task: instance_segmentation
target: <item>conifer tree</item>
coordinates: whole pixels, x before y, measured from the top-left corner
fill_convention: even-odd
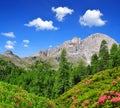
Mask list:
[[[118,54],[117,52],[118,58],[118,62],[117,63],[119,67],[120,65],[120,45],[119,43],[118,50]]]
[[[70,67],[68,62],[66,58],[66,54],[67,54],[65,49],[63,49],[61,53],[59,65],[59,67],[56,77],[54,87],[53,89],[54,91],[53,97],[57,97],[61,94],[62,94],[66,91],[68,90],[69,86],[69,72],[70,74],[69,70],[70,72]]]
[[[108,68],[109,68],[109,53],[107,43],[104,39],[101,43],[101,44],[99,52],[99,71],[104,70]]]
[[[118,56],[119,58],[118,49],[118,45],[117,44],[113,44],[110,50],[110,56],[109,67],[112,68],[118,66]]]
[[[97,54],[93,54],[91,58],[91,74],[94,74],[99,71],[99,66],[98,68],[99,64],[99,59]]]

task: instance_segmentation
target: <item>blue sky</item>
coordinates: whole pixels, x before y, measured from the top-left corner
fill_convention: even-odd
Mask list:
[[[119,7],[120,1],[118,0],[0,0],[0,49],[0,53],[4,53],[7,49],[11,50],[16,54],[22,57],[28,56],[36,53],[40,50],[48,49],[49,48],[54,47],[63,43],[64,41],[69,40],[76,36],[82,39],[86,38],[89,35],[95,33],[103,33],[108,35],[115,39],[116,41],[120,43],[120,37],[119,39],[120,31],[120,15],[119,11],[120,9],[120,5]]]

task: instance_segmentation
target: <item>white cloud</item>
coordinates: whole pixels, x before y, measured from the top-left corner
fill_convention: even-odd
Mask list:
[[[25,47],[29,47],[29,45],[27,45],[31,42],[28,40],[23,40],[23,46]]]
[[[28,40],[23,40],[23,43],[27,44],[31,41]]]
[[[93,26],[101,26],[105,25],[106,21],[101,19],[101,15],[102,16],[104,15],[99,11],[101,10],[87,10],[83,16],[80,16],[80,17],[79,21],[81,25],[86,26],[92,27]]]
[[[29,47],[29,45],[27,44],[22,45],[25,47]]]
[[[1,35],[12,38],[16,37],[15,36],[14,32],[10,32],[4,33],[2,31]]]
[[[51,21],[46,21],[48,20],[44,21],[40,18],[36,18],[38,19],[35,19],[31,21],[27,24],[23,24],[26,26],[31,27],[35,27],[37,31],[38,30],[57,30],[58,28],[53,26],[53,22]]]
[[[75,11],[72,9],[67,8],[69,7],[57,7],[59,8],[52,7],[52,11],[56,13],[56,17],[58,21],[63,21],[64,17],[68,14],[70,14],[70,15]]]
[[[15,46],[16,41],[6,41],[6,43],[5,48],[8,49],[14,49],[14,44]]]

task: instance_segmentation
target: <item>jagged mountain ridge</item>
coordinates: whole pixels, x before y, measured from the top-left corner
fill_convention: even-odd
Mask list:
[[[12,51],[8,50],[7,51],[6,50],[4,54],[0,54],[0,59],[2,59],[8,61],[12,61],[12,63],[13,63],[17,66],[24,67],[26,65],[26,61],[25,61],[21,58],[13,53]]]
[[[39,51],[38,53],[33,56],[44,58],[53,58],[55,59],[59,57],[61,52],[63,48],[65,48],[67,52],[67,57],[69,58],[73,61],[80,61],[78,60],[82,59],[86,61],[88,62],[86,63],[90,63],[91,57],[94,53],[98,53],[99,51],[100,45],[102,40],[106,40],[108,44],[108,48],[110,49],[113,43],[119,44],[115,41],[115,40],[108,36],[104,34],[98,33],[94,34],[93,34],[82,40],[78,39],[80,38],[75,37],[71,40],[66,41],[61,45],[48,50]]]
[[[1,58],[4,57],[5,59],[5,57],[9,60],[10,60],[15,64],[19,66],[24,66],[29,63],[31,63],[37,60],[43,59],[44,60],[52,61],[53,65],[58,64],[59,58],[60,55],[63,48],[65,48],[67,52],[67,56],[70,61],[74,63],[76,63],[80,61],[81,59],[85,61],[88,65],[90,63],[91,57],[94,53],[98,53],[99,51],[100,45],[102,40],[106,40],[108,44],[108,48],[110,49],[113,43],[119,44],[115,41],[115,40],[108,36],[104,34],[98,33],[94,34],[93,34],[82,40],[78,39],[80,38],[75,37],[71,40],[66,41],[61,45],[55,47],[47,50],[41,50],[37,53],[28,57],[22,58],[21,58],[14,54],[13,53],[12,51],[7,51],[3,54]]]

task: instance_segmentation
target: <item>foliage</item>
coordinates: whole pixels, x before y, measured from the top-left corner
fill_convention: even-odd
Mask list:
[[[66,54],[67,54],[65,49],[63,49],[61,53],[60,59],[59,68],[57,72],[55,81],[53,91],[53,97],[57,97],[62,94],[69,89],[69,80],[70,70],[70,66],[66,58]]]
[[[7,60],[0,59],[0,79],[1,81],[5,81],[11,84],[17,85],[21,87],[25,90],[29,91],[28,92],[36,94],[35,98],[31,97],[27,100],[23,95],[14,95],[14,88],[16,86],[12,86],[6,83],[0,82],[0,84],[3,84],[5,90],[4,90],[0,88],[1,95],[0,107],[5,108],[19,107],[23,107],[23,105],[27,108],[31,107],[27,104],[29,99],[33,98],[32,107],[36,108],[39,107],[46,108],[50,108],[50,106],[57,108],[82,108],[86,107],[90,108],[99,107],[107,108],[112,107],[117,107],[120,103],[120,83],[119,85],[120,77],[120,68],[118,68],[112,69],[112,68],[120,66],[120,45],[113,44],[109,53],[108,50],[107,43],[104,39],[101,44],[99,53],[97,54],[93,54],[92,58],[91,59],[91,63],[87,67],[84,61],[80,61],[78,65],[74,66],[69,63],[67,58],[66,57],[67,53],[65,49],[62,50],[61,55],[59,59],[59,69],[57,70],[53,70],[53,68],[49,62],[45,61],[39,60],[35,62],[24,68],[19,68],[21,67],[16,66],[11,62]],[[48,100],[46,101],[43,101],[47,99],[42,97],[48,97],[46,98],[53,99],[58,98],[56,102],[60,106],[55,106],[54,103]],[[13,99],[10,104],[11,96],[8,95],[13,95]],[[23,99],[24,97],[25,103],[20,101],[20,99]],[[112,70],[108,70],[99,72],[100,70],[104,70],[106,69],[110,69]],[[70,91],[66,92],[68,90],[73,87]],[[114,91],[114,95],[110,93]],[[38,98],[41,100],[35,100],[34,102],[34,99],[38,99]],[[38,105],[44,105],[42,106],[36,106]],[[41,97],[36,97],[38,96],[43,96]],[[10,91],[10,89],[13,90],[13,91]],[[26,91],[23,93],[24,95]],[[7,89],[10,88],[9,90]],[[31,93],[30,96],[32,95]]]
[[[52,90],[54,81],[54,76],[55,78],[54,73],[55,73],[54,70],[52,70],[49,64],[45,62],[41,61],[36,61],[33,65],[32,63],[30,67],[29,65],[29,68],[30,70],[24,72],[24,73],[17,77],[11,80],[11,84],[13,81],[17,81],[13,84],[15,84],[20,86],[29,92],[35,93],[37,95],[51,98],[52,94]]]
[[[2,59],[0,59],[0,80],[4,80],[11,76],[13,77],[13,73],[19,74],[19,75],[23,72],[22,68],[20,68],[14,65],[11,61],[7,61]],[[21,72],[21,70],[22,70],[22,71]]]
[[[101,71],[107,69],[109,66],[109,53],[107,43],[104,39],[101,43],[101,44],[99,52],[99,71]]]
[[[97,55],[98,54],[93,54],[91,58],[91,65],[92,73],[90,74],[94,74],[99,71],[99,59]]]
[[[109,64],[110,68],[111,68],[115,67],[120,66],[120,60],[119,62],[120,58],[119,60],[120,55],[120,51],[118,50],[120,50],[118,45],[117,44],[113,44],[110,51],[110,66]]]
[[[59,104],[59,107],[66,108],[87,108],[115,108],[120,106],[120,67],[118,67],[110,70],[106,70],[98,73],[83,80],[75,86],[70,90],[59,97],[56,101],[57,104]]]
[[[84,62],[83,61],[79,61],[81,62],[77,65],[79,66],[77,66],[72,69],[71,75],[72,85],[75,85],[76,84],[88,76],[89,72],[87,71],[87,67],[86,67]]]
[[[45,98],[36,96],[33,94],[31,94],[24,90],[16,86],[8,84],[9,83],[0,82],[0,108],[54,108],[55,104],[51,101]]]

